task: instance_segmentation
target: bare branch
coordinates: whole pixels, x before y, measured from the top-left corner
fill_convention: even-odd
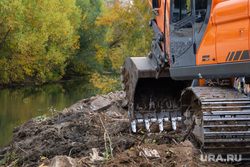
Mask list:
[[[10,27],[6,34],[4,38],[0,43],[0,49],[2,45],[6,40],[8,35],[11,29]]]

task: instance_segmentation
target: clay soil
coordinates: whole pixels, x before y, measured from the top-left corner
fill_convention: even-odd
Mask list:
[[[107,95],[100,95],[87,99],[82,100],[61,112],[57,116],[50,118],[44,118],[40,120],[32,119],[20,126],[13,129],[14,135],[12,140],[7,146],[0,148],[0,166],[26,166],[52,166],[52,160],[57,156],[64,156],[72,159],[71,164],[75,166],[110,166],[114,167],[135,166],[143,167],[160,166],[176,166],[180,167],[209,166],[232,166],[229,164],[214,162],[202,162],[200,159],[200,150],[187,140],[181,143],[182,136],[180,131],[170,131],[162,133],[146,133],[143,128],[139,129],[137,134],[131,133],[130,126],[127,114],[127,109],[122,107],[122,92],[115,92]],[[99,151],[97,156],[93,156],[93,148]]]

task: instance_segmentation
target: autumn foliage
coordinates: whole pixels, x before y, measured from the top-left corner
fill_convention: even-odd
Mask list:
[[[148,20],[153,16],[147,0],[134,0],[133,4],[129,3],[123,3],[117,0],[114,1],[113,5],[109,6],[102,0],[65,0],[61,1],[55,0],[38,0],[34,1],[28,0],[1,0],[0,5],[0,84],[7,84],[28,82],[39,83],[51,82],[60,80],[65,74],[70,75],[80,75],[94,73],[93,78],[100,78],[101,71],[118,72],[125,58],[129,56],[145,56],[149,51],[152,38],[152,31],[148,24]],[[98,82],[92,79],[93,82],[100,86],[103,82],[118,82],[113,79],[110,81],[107,78]]]
[[[100,26],[108,27],[106,35],[105,40],[108,44],[106,48],[98,49],[96,56],[97,60],[104,63],[105,58],[111,59],[112,67],[117,72],[123,63],[126,57],[145,57],[150,50],[150,47],[152,39],[152,29],[148,26],[149,19],[153,17],[152,15],[152,11],[147,1],[148,0],[134,0],[133,4],[126,2],[114,1],[114,5],[109,8],[108,12],[102,14],[95,23]],[[96,48],[100,48],[97,45]]]
[[[42,82],[55,81],[60,79],[65,74],[66,60],[73,54],[78,45],[78,41],[79,37],[76,30],[78,29],[80,25],[81,13],[79,8],[76,4],[75,0],[66,0],[62,1],[52,0],[38,0],[34,1],[28,0],[5,0],[0,2],[0,12],[2,17],[0,19],[1,29],[0,44],[1,42],[0,55],[0,82],[6,84],[16,82],[23,82],[27,81]]]

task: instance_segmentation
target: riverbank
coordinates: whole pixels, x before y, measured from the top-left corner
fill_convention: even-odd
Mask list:
[[[114,92],[107,95],[99,95],[86,99],[81,100],[52,118],[43,117],[39,117],[30,120],[24,124],[13,129],[14,135],[11,141],[7,146],[0,148],[0,166],[15,166],[13,165],[22,166],[89,166],[138,166],[142,167],[155,166],[216,166],[230,166],[230,165],[213,162],[204,162],[200,161],[200,154],[199,149],[195,148],[189,141],[181,142],[181,132],[170,131],[167,133],[153,133],[147,134],[143,127],[135,134],[130,132],[129,122],[126,108],[123,108],[122,101],[122,92]]]
[[[67,82],[63,82],[52,84],[48,84],[28,86],[21,86],[9,87],[4,89],[0,89],[0,148],[8,144],[12,138],[13,135],[12,130],[15,127],[23,124],[32,118],[43,116],[49,117],[54,116],[65,108],[69,107],[73,104],[82,99],[91,97],[97,94],[98,92],[90,82],[89,84],[89,78],[74,78],[71,80],[67,80]]]

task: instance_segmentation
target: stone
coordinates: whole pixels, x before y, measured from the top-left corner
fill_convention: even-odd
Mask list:
[[[111,105],[111,100],[108,99],[101,96],[99,96],[99,97],[91,102],[91,104],[90,108],[95,111],[105,110],[106,109],[110,107]]]
[[[70,157],[64,156],[57,156],[53,158],[51,162],[50,167],[76,167],[77,165],[77,160],[74,159]]]

